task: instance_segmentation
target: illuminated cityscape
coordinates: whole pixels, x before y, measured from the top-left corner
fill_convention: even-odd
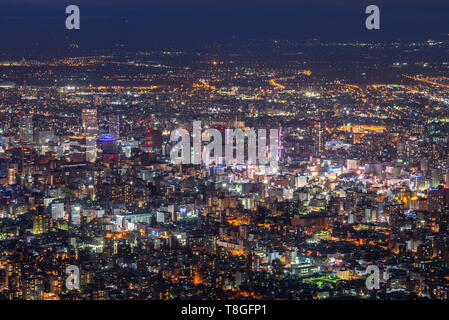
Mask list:
[[[262,39],[238,37],[216,39],[213,44],[143,49],[117,45],[101,50],[86,48],[70,38],[53,54],[0,52],[0,300],[185,300],[272,299],[293,300],[337,299],[448,299],[449,287],[449,37],[447,33],[411,40],[329,40],[316,37],[302,40],[268,37]],[[270,169],[257,163],[229,163],[216,154],[212,165],[175,163],[169,154],[176,143],[169,138],[174,129],[182,128],[192,133],[194,121],[201,121],[202,137],[206,129],[215,129],[225,137],[226,130],[278,129],[277,168]],[[367,283],[367,267],[374,266],[380,270],[379,286],[373,289]],[[67,286],[67,269],[70,265],[79,268],[79,288]],[[181,150],[194,157],[194,141],[190,150]],[[202,152],[207,144],[199,142]]]

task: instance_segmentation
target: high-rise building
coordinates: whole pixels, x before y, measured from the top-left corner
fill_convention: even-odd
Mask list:
[[[120,118],[118,114],[111,114],[109,117],[109,134],[115,139],[119,139],[120,137]]]
[[[86,137],[86,161],[91,162],[95,162],[97,156],[96,139],[98,134],[97,111],[96,109],[83,109],[82,114],[82,124],[83,132]]]
[[[64,203],[52,203],[51,206],[51,215],[53,220],[63,219],[65,216]]]
[[[18,172],[18,165],[16,164],[14,164],[10,166],[8,170],[8,184],[11,185],[15,184],[16,182],[16,175]]]
[[[152,130],[148,128],[147,133],[142,146],[142,150],[145,152],[152,152],[153,150],[153,139]]]
[[[0,179],[6,179],[8,178],[8,174],[9,164],[7,160],[5,159],[0,159]]]
[[[83,132],[87,135],[97,135],[98,133],[97,113],[97,109],[83,109],[82,112],[82,124]]]
[[[50,229],[51,225],[49,216],[41,214],[37,214],[35,215],[34,215],[32,220],[33,222],[33,226],[32,233],[36,235],[43,234],[47,233]]]
[[[21,115],[19,121],[19,139],[23,141],[24,142],[32,142],[33,140],[33,128],[32,115]]]
[[[313,150],[314,156],[321,156],[324,150],[324,123],[321,121],[314,121],[313,128],[313,140],[314,146]]]
[[[76,224],[79,225],[81,220],[81,207],[79,206],[72,206],[70,214],[70,221],[72,224]]]
[[[430,181],[430,186],[431,188],[435,188],[439,186],[440,184],[440,175],[438,170],[437,169],[433,169],[431,170]]]
[[[22,299],[25,300],[42,300],[43,298],[43,294],[44,288],[43,279],[39,277],[29,277],[31,278],[27,278],[23,279]]]

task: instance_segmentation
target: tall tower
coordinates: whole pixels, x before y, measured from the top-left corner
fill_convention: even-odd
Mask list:
[[[96,147],[96,139],[98,134],[97,111],[96,109],[82,109],[82,126],[83,132],[86,137],[86,161],[91,162],[95,162],[97,154]]]
[[[22,142],[32,142],[33,140],[33,128],[32,115],[21,115],[19,121],[19,139],[24,141]]]

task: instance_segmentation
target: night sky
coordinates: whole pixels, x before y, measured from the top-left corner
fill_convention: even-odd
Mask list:
[[[210,1],[192,0],[179,1],[165,0],[126,0],[121,1],[83,0],[73,1],[51,0],[1,0],[0,5],[0,44],[2,51],[15,48],[25,49],[29,47],[51,48],[60,46],[68,42],[75,42],[86,47],[108,47],[120,42],[138,48],[155,48],[171,45],[180,47],[201,45],[208,42],[221,41],[229,37],[265,39],[275,38],[298,40],[317,37],[327,40],[375,40],[440,38],[449,34],[449,0],[408,1],[396,0],[384,1],[348,1],[312,0],[300,1],[278,0],[246,0],[241,1],[229,0]],[[364,26],[366,17],[365,7],[370,4],[377,4],[381,9],[381,30],[367,31]],[[77,4],[81,9],[81,30],[65,30],[65,7],[70,4]]]

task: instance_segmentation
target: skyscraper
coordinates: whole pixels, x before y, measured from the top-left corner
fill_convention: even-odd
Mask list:
[[[33,128],[32,115],[21,115],[19,121],[19,139],[24,141],[22,142],[32,142],[33,140]]]

